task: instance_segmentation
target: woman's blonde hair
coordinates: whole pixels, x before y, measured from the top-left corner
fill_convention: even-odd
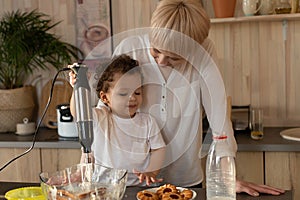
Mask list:
[[[210,20],[207,14],[203,8],[199,0],[161,0],[152,15],[151,24],[151,28],[157,28],[170,29],[184,34],[196,41],[200,44],[208,37],[210,26]]]

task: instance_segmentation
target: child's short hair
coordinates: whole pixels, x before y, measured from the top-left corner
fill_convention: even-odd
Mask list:
[[[98,81],[96,89],[98,97],[100,98],[100,91],[107,92],[109,92],[108,91],[110,87],[110,83],[114,81],[113,79],[115,74],[118,73],[124,74],[127,73],[132,74],[137,72],[141,74],[141,76],[142,76],[138,61],[133,59],[129,56],[124,54],[122,54],[112,59],[111,63],[109,64],[101,75]]]

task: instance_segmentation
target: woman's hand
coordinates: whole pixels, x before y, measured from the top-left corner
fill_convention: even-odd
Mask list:
[[[162,182],[164,180],[160,178],[160,179],[157,178],[158,172],[159,171],[150,172],[146,172],[142,173],[134,169],[133,168],[133,173],[138,176],[140,182],[141,184],[144,180],[145,181],[147,186],[149,186],[154,183]]]
[[[274,195],[279,195],[285,192],[284,190],[269,186],[265,185],[259,185],[254,183],[243,181],[237,180],[236,183],[236,192],[239,193],[245,192],[246,193],[252,196],[259,196],[260,193],[262,193]]]

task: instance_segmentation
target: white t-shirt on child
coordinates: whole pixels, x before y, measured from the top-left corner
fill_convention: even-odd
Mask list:
[[[93,109],[94,125],[94,141],[92,145],[92,150],[95,158],[95,162],[109,167],[127,169],[128,171],[128,180],[127,185],[138,185],[139,183],[137,176],[132,173],[133,168],[143,172],[147,167],[149,163],[151,150],[162,148],[165,144],[155,119],[148,114],[137,112],[133,118],[121,118],[111,113],[109,109],[104,104]]]

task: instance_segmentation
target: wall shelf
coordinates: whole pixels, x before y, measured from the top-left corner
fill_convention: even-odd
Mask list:
[[[300,19],[300,13],[295,13],[297,14],[282,14],[264,15],[250,16],[246,16],[227,18],[211,18],[211,23],[213,24],[224,23],[228,23],[245,22],[255,22],[268,21],[272,22],[276,21],[280,21],[289,20],[289,21],[298,20]]]

